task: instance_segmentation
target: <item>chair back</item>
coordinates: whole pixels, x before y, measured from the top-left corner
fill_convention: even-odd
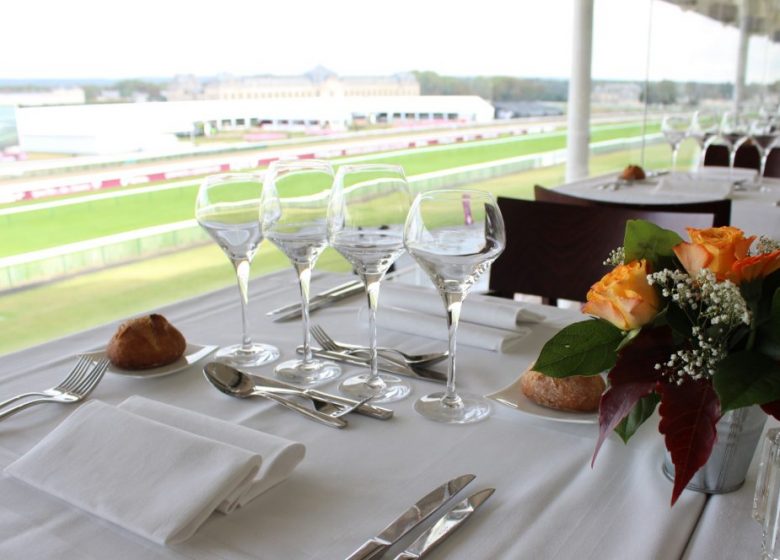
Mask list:
[[[678,203],[670,203],[666,204],[660,203],[644,204],[617,202],[588,199],[566,194],[537,185],[535,185],[534,190],[535,200],[549,202],[592,207],[596,206],[618,208],[633,210],[713,214],[712,226],[717,227],[730,225],[731,209],[731,199],[725,199],[710,201]]]
[[[744,144],[737,149],[735,156],[735,167],[760,170],[760,155],[757,148],[753,145],[749,144]],[[712,144],[706,148],[703,164],[705,166],[712,166],[729,167],[730,163],[729,156],[729,150],[725,145],[719,144]]]
[[[495,295],[511,298],[515,293],[532,294],[548,299],[562,298],[583,302],[588,289],[609,270],[602,264],[612,250],[623,245],[626,220],[644,219],[680,233],[686,238],[685,227],[707,228],[713,225],[713,213],[699,213],[665,212],[605,206],[586,206],[523,200],[499,197],[498,204],[505,222],[507,243],[504,253],[493,263],[489,280],[489,288]]]
[[[769,153],[767,157],[767,161],[764,176],[771,178],[780,178],[780,147],[774,147]]]

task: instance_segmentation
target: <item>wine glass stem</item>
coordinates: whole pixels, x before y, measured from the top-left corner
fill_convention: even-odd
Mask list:
[[[247,259],[237,259],[232,262],[235,269],[241,302],[242,332],[242,350],[250,350],[253,342],[248,334],[249,329],[247,312],[248,300],[248,284],[250,272],[250,261]]]
[[[672,146],[672,162],[671,171],[674,171],[676,168],[679,149],[679,144],[676,144]]]
[[[458,396],[455,389],[456,377],[456,356],[457,332],[462,303],[465,296],[461,293],[455,293],[445,292],[444,297],[447,313],[448,336],[449,346],[449,363],[446,390],[442,399],[442,403],[447,406],[457,406],[461,400]]]
[[[769,154],[770,149],[766,149],[762,151],[760,159],[760,166],[758,179],[758,183],[759,187],[763,185],[763,181],[764,175]]]
[[[311,345],[309,304],[310,296],[310,286],[312,266],[310,262],[293,262],[298,277],[301,297],[303,336],[303,361],[306,365],[312,361]]]
[[[367,383],[372,386],[379,384],[377,348],[377,333],[376,316],[378,304],[380,283],[382,275],[378,274],[371,274],[364,277],[365,284],[368,303],[369,327],[370,374]]]

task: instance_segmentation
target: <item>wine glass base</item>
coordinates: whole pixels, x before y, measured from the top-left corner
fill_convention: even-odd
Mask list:
[[[279,378],[297,385],[301,385],[305,386],[317,384],[329,380],[334,379],[341,374],[341,368],[335,363],[314,359],[307,362],[300,359],[296,359],[286,361],[277,365],[274,371]]]
[[[398,401],[407,397],[411,391],[411,387],[409,383],[395,376],[379,373],[376,384],[368,384],[370,374],[361,374],[350,377],[343,381],[339,387],[340,391],[346,395],[358,400],[362,400],[370,397],[374,403],[385,403]]]
[[[478,395],[463,393],[458,394],[459,400],[456,404],[446,404],[443,400],[445,392],[437,392],[422,397],[416,402],[414,407],[417,412],[428,419],[449,424],[464,424],[478,422],[488,417],[491,412],[490,402]]]
[[[264,365],[275,361],[280,357],[280,353],[279,349],[271,345],[259,343],[253,343],[248,348],[241,345],[234,345],[221,348],[215,355],[219,360],[234,366],[243,367],[250,367]]]

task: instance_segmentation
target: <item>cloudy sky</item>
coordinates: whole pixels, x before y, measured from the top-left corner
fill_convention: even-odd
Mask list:
[[[319,63],[342,75],[388,74],[411,70],[430,70],[450,76],[503,75],[526,77],[567,77],[571,63],[572,0],[218,0],[135,0],[120,3],[101,0],[12,0],[4,5],[3,31],[0,36],[0,78],[84,78],[167,77],[177,74],[301,74]],[[659,0],[596,0],[593,64],[593,77],[605,79],[645,79],[648,33],[651,39],[649,75],[651,79],[726,81],[734,80],[738,32]],[[747,81],[762,82],[780,80],[780,47],[756,38],[751,42]]]

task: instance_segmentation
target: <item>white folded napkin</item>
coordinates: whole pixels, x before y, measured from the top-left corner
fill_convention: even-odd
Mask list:
[[[541,322],[544,318],[543,314],[528,309],[526,304],[511,300],[477,294],[470,294],[463,306],[461,316],[461,321],[507,330],[516,330],[520,324]],[[441,298],[435,290],[425,287],[399,283],[388,282],[382,286],[380,297],[382,305],[410,310],[441,317],[445,316],[444,305]]]
[[[80,407],[28,452],[5,469],[7,474],[95,515],[160,544],[177,543],[188,539],[215,510],[228,512],[245,503],[287,476],[305,454],[303,445],[196,413],[134,396],[116,408],[99,401],[92,401]]]
[[[753,180],[757,178],[758,173],[756,169],[737,167],[733,168],[721,166],[703,166],[697,171],[690,174],[694,176],[713,178],[722,178],[732,180]]]
[[[732,194],[733,182],[736,179],[730,179],[726,177],[714,176],[708,177],[694,174],[680,173],[662,177],[653,191],[657,193],[677,195],[688,198],[693,197],[700,200],[712,200],[728,198]]]

